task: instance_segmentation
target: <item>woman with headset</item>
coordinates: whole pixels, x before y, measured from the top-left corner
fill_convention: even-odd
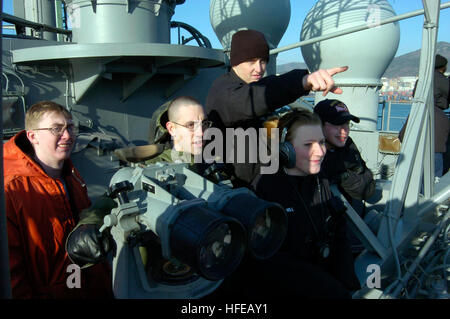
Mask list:
[[[280,139],[280,170],[275,174],[260,175],[254,182],[257,195],[266,200],[280,203],[285,209],[288,216],[288,233],[281,249],[271,258],[265,261],[248,261],[243,271],[248,277],[248,293],[253,297],[267,298],[291,295],[309,298],[351,298],[351,292],[361,288],[354,271],[354,263],[346,233],[346,224],[344,215],[345,207],[342,202],[333,196],[329,187],[328,180],[321,175],[320,166],[326,152],[325,142],[320,118],[315,114],[306,110],[295,110],[282,117],[278,123]]]

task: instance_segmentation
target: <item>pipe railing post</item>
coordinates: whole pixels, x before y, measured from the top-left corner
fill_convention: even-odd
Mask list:
[[[0,163],[0,181],[1,179],[0,188],[0,299],[11,299],[10,273],[9,266],[8,239],[7,234],[6,216],[6,212],[4,198],[4,192],[3,159]],[[0,113],[0,136],[3,143],[3,116],[1,111]],[[0,49],[2,49],[2,35],[0,32]],[[1,158],[3,158],[3,145],[0,149]],[[0,7],[4,7],[2,2],[4,1],[0,0]],[[0,15],[0,23],[2,24],[2,19]],[[0,65],[0,72],[2,69],[2,65]],[[2,92],[0,92],[0,97],[2,97]]]

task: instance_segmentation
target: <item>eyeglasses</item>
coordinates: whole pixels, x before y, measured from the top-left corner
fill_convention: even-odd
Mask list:
[[[59,137],[63,135],[65,130],[67,129],[67,130],[70,135],[77,135],[79,132],[79,128],[73,124],[68,124],[70,125],[57,125],[53,127],[49,128],[37,128],[32,130],[47,130],[51,132],[54,136]]]
[[[171,121],[173,123],[184,127],[188,129],[193,132],[201,125],[203,131],[211,127],[213,122],[205,120],[204,121],[198,122],[193,121],[187,122],[185,125]]]

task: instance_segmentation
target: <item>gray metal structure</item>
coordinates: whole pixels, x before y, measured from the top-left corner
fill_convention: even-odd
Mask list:
[[[270,257],[278,250],[284,240],[287,229],[287,217],[280,205],[260,200],[247,188],[232,189],[228,184],[218,185],[189,170],[186,163],[159,163],[145,167],[126,167],[119,170],[111,180],[110,186],[119,195],[117,201],[118,206],[106,217],[100,231],[111,228],[111,233],[117,245],[113,260],[113,284],[115,296],[119,298],[199,298],[211,293],[220,286],[224,278],[238,267],[246,251],[257,259],[264,259]],[[148,249],[149,256],[144,264],[139,248],[134,242],[145,243],[138,237],[143,236],[149,231],[158,236],[165,267],[162,275],[151,260],[156,255]],[[171,269],[166,265],[172,265]]]
[[[25,2],[14,0],[15,17],[3,15],[3,19],[16,25],[18,35],[2,39],[2,132],[5,140],[23,128],[23,115],[28,107],[39,100],[52,100],[63,105],[71,111],[81,130],[72,159],[87,182],[90,196],[93,200],[107,189],[114,174],[122,167],[112,152],[118,148],[147,144],[149,121],[154,111],[168,100],[181,95],[191,95],[204,103],[209,88],[214,79],[227,71],[227,58],[224,52],[207,46],[175,45],[170,43],[170,20],[177,5],[185,2],[181,0],[75,0],[65,1],[67,12],[71,15],[72,31],[63,29],[58,8],[53,1],[35,0]],[[355,267],[363,289],[355,294],[354,298],[367,298],[448,297],[448,290],[437,289],[448,280],[449,231],[447,206],[450,195],[450,176],[448,172],[435,184],[433,153],[433,104],[432,81],[439,11],[450,7],[450,1],[442,4],[437,0],[423,0],[424,9],[399,16],[392,12],[379,20],[377,25],[393,30],[392,43],[396,41],[395,21],[423,14],[424,22],[419,81],[404,140],[399,154],[391,155],[392,177],[387,179],[376,173],[384,156],[378,149],[379,132],[371,126],[356,128],[351,133],[369,166],[378,178],[378,189],[383,192],[382,200],[370,207],[372,220],[362,220],[348,203],[347,216],[352,227],[366,249],[356,260]],[[210,15],[215,29],[226,26],[218,36],[226,52],[231,34],[240,29],[255,27],[254,9],[261,10],[257,5],[270,5],[275,1],[247,0],[223,1],[211,0]],[[276,48],[285,29],[284,25],[271,25],[264,31],[272,41],[270,51],[273,57],[280,52],[300,46],[312,70],[320,66],[321,55],[310,56],[306,47],[315,47],[329,39],[345,36],[348,41],[356,41],[358,32],[365,30],[373,34],[385,30],[366,23],[342,26],[325,34],[311,33],[308,38],[286,47]],[[377,92],[380,80],[372,75],[371,81],[346,81],[346,89]],[[382,279],[381,287],[367,287],[368,267],[375,264],[381,268]],[[0,222],[2,257],[7,255],[3,207]],[[290,8],[290,1],[276,1],[281,18]],[[339,8],[351,12],[358,1],[345,1],[346,5]],[[3,283],[8,280],[7,264],[0,268]],[[2,285],[2,297],[10,297],[9,285]],[[41,15],[32,14],[33,9],[26,7],[24,3],[33,4]],[[433,276],[435,282],[426,286],[425,281]],[[424,194],[419,194],[423,174]],[[381,1],[383,8],[388,8],[387,1]],[[372,114],[367,122],[377,121]],[[316,11],[315,20],[323,13]],[[275,68],[267,71],[275,74]],[[361,108],[358,115],[365,114]]]

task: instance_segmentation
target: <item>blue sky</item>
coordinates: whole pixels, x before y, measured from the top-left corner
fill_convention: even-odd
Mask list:
[[[213,30],[209,21],[209,0],[187,0],[184,4],[177,6],[172,20],[181,21],[191,25],[200,31],[203,35],[207,36],[215,48],[221,48],[221,45]],[[284,35],[279,44],[279,47],[295,43],[300,40],[300,31],[304,20],[307,14],[316,2],[316,0],[291,0],[291,14],[290,23]],[[409,19],[400,21],[400,29],[401,37],[398,50],[396,56],[420,49],[422,40],[423,15]],[[423,9],[422,0],[388,0],[397,15],[421,9]],[[440,11],[438,41],[443,41],[450,42],[450,8]],[[280,64],[291,62],[303,62],[303,58],[300,51],[300,47],[286,52],[278,54],[277,63]]]
[[[210,40],[214,48],[221,48],[221,45],[213,30],[209,21],[209,0],[187,0],[184,4],[177,6],[172,20],[184,22],[189,24],[198,30]],[[409,19],[400,21],[400,29],[401,37],[399,47],[396,56],[420,49],[421,45],[422,37],[423,15]],[[291,0],[291,16],[289,26],[279,44],[279,46],[285,46],[299,41],[301,27],[305,17],[316,1],[314,0]],[[388,0],[396,13],[401,14],[416,10],[423,8],[421,0]],[[441,10],[438,41],[443,41],[450,42],[450,8]],[[278,54],[278,64],[293,62],[304,62],[299,48]],[[4,11],[8,13],[12,13],[12,0],[3,0]],[[447,1],[441,1],[442,4]]]

